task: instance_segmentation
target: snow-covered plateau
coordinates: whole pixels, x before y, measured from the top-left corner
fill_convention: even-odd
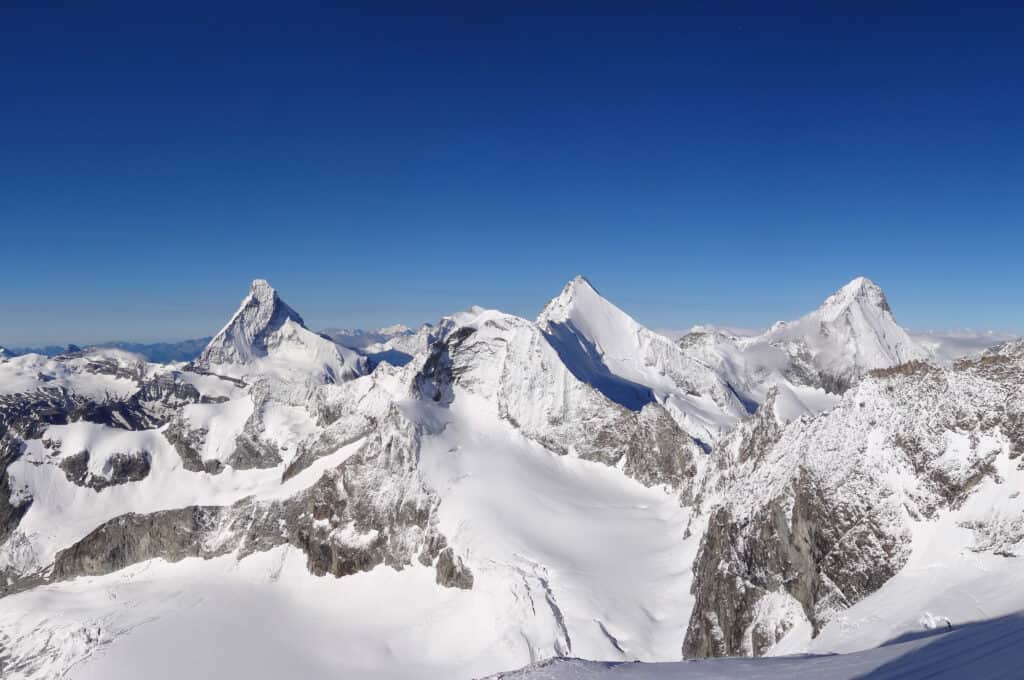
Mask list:
[[[804,317],[756,333],[701,326],[675,340],[646,328],[577,276],[531,320],[477,306],[415,329],[313,332],[266,281],[255,280],[236,313],[192,362],[155,363],[118,348],[73,349],[53,357],[0,351],[0,677],[7,679],[232,678],[689,678],[1012,678],[1024,662],[1024,340],[909,333],[898,324],[880,287],[857,277]]]

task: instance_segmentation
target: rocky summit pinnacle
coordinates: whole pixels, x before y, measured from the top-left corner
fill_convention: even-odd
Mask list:
[[[265,279],[254,279],[251,284],[248,294],[228,323],[211,341],[198,358],[197,363],[203,365],[243,362],[266,354],[266,337],[281,327],[290,320],[304,328],[305,324],[300,315],[281,300],[276,291]]]

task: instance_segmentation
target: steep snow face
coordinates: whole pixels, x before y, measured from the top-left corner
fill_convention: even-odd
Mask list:
[[[521,318],[491,310],[476,309],[445,319],[440,326],[443,338],[438,340],[417,382],[420,396],[442,403],[452,403],[455,387],[482,398],[495,415],[513,424],[524,435],[553,451],[621,467],[628,474],[648,484],[669,484],[688,497],[703,455],[691,435],[680,428],[662,405],[652,402],[635,411],[620,406],[569,370],[535,324]]]
[[[195,362],[196,366],[225,375],[241,377],[257,374],[268,374],[287,380],[305,376],[316,382],[332,383],[351,379],[364,372],[364,363],[358,354],[308,330],[299,314],[282,301],[275,290],[264,279],[253,280],[248,294],[229,322],[210,342]]]
[[[684,353],[671,340],[647,329],[600,295],[584,277],[576,277],[543,310],[536,323],[569,370],[580,380],[593,386],[614,402],[633,410],[639,410],[646,404],[654,402],[663,404],[684,429],[706,442],[713,442],[745,415],[745,408],[728,384],[708,366]]]
[[[828,298],[819,309],[792,323],[780,322],[763,335],[741,342],[746,347],[766,343],[786,350],[799,368],[816,370],[825,386],[833,391],[842,391],[870,370],[890,367],[912,361],[929,359],[931,354],[896,323],[887,300],[881,288],[867,278],[858,277]]]

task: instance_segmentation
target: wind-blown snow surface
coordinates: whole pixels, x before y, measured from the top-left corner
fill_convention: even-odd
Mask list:
[[[906,367],[876,376],[868,372],[922,355],[894,322],[882,292],[865,280],[854,281],[805,319],[752,340],[720,333],[692,334],[678,344],[643,327],[578,277],[533,321],[475,307],[412,333],[400,329],[372,352],[400,352],[406,359],[375,363],[309,330],[266,282],[256,281],[236,314],[192,365],[157,365],[114,351],[9,359],[0,364],[0,663],[3,678],[246,677],[473,678],[558,656],[624,661],[677,662],[696,612],[728,611],[714,584],[695,581],[694,563],[717,567],[706,544],[719,510],[741,523],[766,505],[787,503],[796,470],[819,473],[831,501],[842,501],[847,471],[877,472],[868,520],[892,518],[906,561],[874,591],[827,610],[816,638],[806,608],[780,585],[747,583],[753,609],[739,611],[738,636],[746,653],[857,652],[949,619],[965,634],[967,624],[1024,609],[1014,556],[1024,552],[1022,478],[1013,437],[1019,391],[1007,394],[1024,351],[1010,345],[957,369]],[[721,678],[733,672],[817,673],[836,678],[885,664],[930,642],[919,640],[846,657],[619,666],[574,662],[532,670],[544,677],[690,672]],[[921,434],[913,455],[900,453],[872,428]],[[957,389],[934,390],[941,408],[928,409],[917,383],[943,378]],[[777,635],[764,651],[752,642],[757,626]]]

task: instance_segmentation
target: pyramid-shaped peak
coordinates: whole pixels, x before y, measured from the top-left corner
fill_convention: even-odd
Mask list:
[[[891,313],[891,309],[883,290],[875,283],[863,275],[855,278],[841,288],[828,298],[822,306],[822,311],[839,312],[855,303],[866,303],[883,311]]]
[[[244,319],[258,326],[262,326],[271,321],[275,316],[292,320],[303,326],[306,326],[300,315],[293,309],[282,301],[276,290],[264,279],[254,279],[251,283],[247,297],[242,302],[241,306],[232,319],[233,322]]]
[[[198,359],[199,364],[213,364],[242,362],[266,354],[266,337],[290,321],[304,328],[305,324],[300,315],[281,300],[274,288],[265,279],[256,279],[251,282],[248,294],[242,301],[239,308],[221,331],[211,340]]]
[[[548,303],[537,319],[537,323],[542,325],[548,322],[557,322],[564,321],[578,305],[590,306],[596,304],[609,307],[618,310],[602,296],[588,279],[581,275],[577,275],[564,286],[560,294]]]

